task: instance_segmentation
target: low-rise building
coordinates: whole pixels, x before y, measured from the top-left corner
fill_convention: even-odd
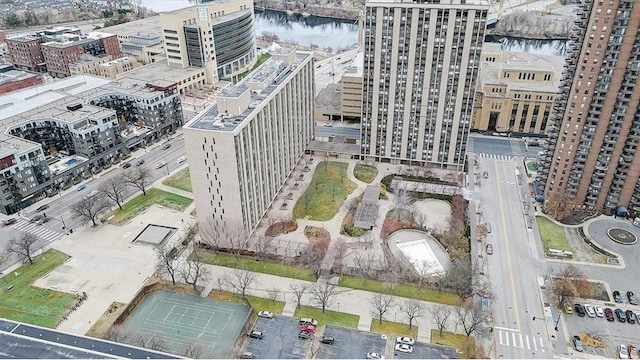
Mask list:
[[[342,77],[341,82],[342,86],[341,97],[342,116],[343,120],[356,121],[360,121],[362,115],[363,85],[363,68],[364,54],[360,51],[354,58],[351,65]]]
[[[84,53],[80,61],[69,65],[69,68],[72,75],[84,74],[107,77],[108,78],[114,79],[119,75],[140,66],[136,59],[132,56],[131,57],[127,56],[116,59],[113,59],[111,55],[106,55],[95,57]]]
[[[109,55],[113,58],[119,58],[122,56],[116,35],[97,32],[92,32],[85,36],[66,34],[59,36],[57,40],[40,44],[48,73],[53,77],[63,78],[71,75],[70,64],[80,61],[83,54],[89,54],[93,56]]]
[[[313,117],[314,79],[313,54],[282,49],[236,85],[228,89],[217,98],[217,102],[200,113],[183,128],[198,218],[201,229],[216,231],[238,229],[245,237],[252,233],[304,153],[313,137],[314,127]]]
[[[181,104],[176,84],[162,81],[142,81],[124,78],[117,81],[87,75],[83,75],[5,94],[0,96],[0,207],[2,213],[11,214],[33,203],[40,198],[53,195],[89,177],[95,172],[119,162],[132,150],[157,140],[164,135],[175,132],[183,123]]]
[[[40,74],[33,73],[15,69],[11,64],[2,64],[0,67],[0,94],[1,94],[17,90],[40,84],[43,82],[42,77]]]
[[[502,51],[499,44],[484,43],[481,57],[482,60],[478,77],[474,114],[472,125],[472,130],[514,134],[519,135],[544,135],[550,122],[550,116],[554,102],[558,94],[558,89],[564,62],[564,57]]]
[[[80,35],[80,30],[76,28],[58,27],[49,29],[26,35],[20,35],[11,37],[7,37],[5,41],[7,45],[7,60],[13,64],[18,69],[39,72],[46,72],[46,62],[41,48],[41,44],[46,42],[55,41],[58,37],[67,34],[74,35]]]

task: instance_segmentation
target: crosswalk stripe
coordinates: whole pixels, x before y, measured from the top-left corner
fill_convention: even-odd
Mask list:
[[[527,334],[526,339],[526,341],[527,349],[531,349],[530,346],[529,336]]]
[[[539,338],[540,342],[541,350],[542,352],[546,351],[544,350],[544,346],[543,339],[542,338]]]
[[[523,335],[521,334],[519,334],[520,346],[522,348],[524,348],[523,341]]]
[[[534,351],[538,351],[540,347],[540,352],[544,352],[544,348],[543,341],[542,337],[538,337],[526,335],[516,331],[498,330],[498,339],[499,345],[506,346],[517,347],[530,350],[533,348]]]
[[[512,333],[513,346],[515,347],[516,345],[516,334],[514,333]]]
[[[502,331],[499,331],[499,341],[500,345],[503,345],[503,335]]]
[[[26,232],[41,238],[48,241],[53,241],[61,238],[63,234],[57,232],[48,228],[26,221],[21,219],[16,223],[11,226],[21,231]]]

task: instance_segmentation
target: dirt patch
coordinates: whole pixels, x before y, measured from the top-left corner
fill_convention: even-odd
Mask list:
[[[585,243],[578,233],[575,229],[571,229],[565,228],[565,233],[567,241],[573,252],[573,260],[583,262],[589,262],[593,263],[606,264],[608,257],[600,253],[595,251]]]
[[[587,220],[594,217],[599,215],[599,212],[587,211],[574,211],[569,216],[559,221],[563,224],[568,225],[578,225],[583,223]]]
[[[109,307],[103,314],[94,324],[89,330],[86,334],[88,336],[106,339],[108,336],[108,330],[119,316],[123,313],[126,307],[126,303],[114,302]]]
[[[326,229],[312,226],[306,226],[304,230],[304,233],[310,242],[314,242],[319,241],[319,240],[329,242],[331,237],[330,234]]]
[[[580,292],[578,296],[581,298],[589,299],[593,299],[603,301],[610,301],[608,293],[604,283],[585,280],[574,279],[574,284],[575,282],[577,290]]]
[[[341,233],[345,226],[349,225],[353,225],[354,221],[355,213],[355,209],[352,209],[348,210],[343,219],[341,226]]]
[[[286,220],[288,221],[278,222],[273,224],[265,231],[265,236],[271,237],[275,237],[285,233],[296,231],[298,227],[296,220]]]
[[[391,213],[386,217],[381,230],[380,237],[385,240],[389,237],[389,235],[396,231],[404,229],[409,229],[418,228],[417,225],[406,219],[402,217],[398,219]]]

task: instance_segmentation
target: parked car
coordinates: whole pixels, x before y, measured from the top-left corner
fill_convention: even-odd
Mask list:
[[[378,353],[374,352],[368,352],[366,356],[367,359],[374,359],[381,360],[379,359],[384,359],[386,358],[382,355]]]
[[[144,159],[141,159],[136,162],[136,166],[140,166],[145,163]]]
[[[636,314],[636,323],[640,325],[640,312],[639,312],[637,313]]]
[[[242,359],[254,359],[255,357],[255,355],[253,353],[246,351],[242,353],[240,357]]]
[[[614,312],[619,322],[626,322],[626,316],[623,310],[619,309],[615,309]]]
[[[76,190],[79,191],[83,190],[87,187],[86,186],[85,184],[81,184],[77,186]]]
[[[615,290],[617,291],[613,291],[612,296],[613,294],[614,301],[617,303],[622,303],[623,301],[619,291]]]
[[[16,223],[17,221],[18,220],[14,218],[10,218],[2,221],[2,225],[5,226],[11,225]]]
[[[584,307],[588,317],[596,317],[596,313],[593,306],[589,304],[585,304]]]
[[[264,336],[263,332],[254,330],[252,330],[249,334],[248,336],[251,338],[258,339],[262,340]]]
[[[398,344],[402,344],[411,345],[411,346],[415,345],[415,340],[409,337],[397,337],[396,339],[396,343]]]
[[[316,327],[310,324],[303,324],[305,325],[300,325],[300,331],[303,332],[311,333],[312,334],[316,332]]]
[[[38,212],[43,211],[49,208],[50,206],[49,204],[46,204],[42,205],[35,210]]]
[[[326,344],[333,344],[335,340],[334,337],[328,336],[322,336],[320,342]]]
[[[610,308],[606,308],[604,309],[605,315],[605,317],[607,321],[615,321],[615,318],[613,310]]]
[[[122,166],[123,169],[126,169],[132,166],[131,163],[130,163],[126,162],[128,163],[124,163]]]
[[[187,157],[185,156],[183,156],[177,159],[177,164],[181,164],[186,161],[187,161]]]
[[[261,311],[258,313],[258,317],[270,319],[273,319],[274,316],[272,312],[268,311]]]
[[[566,302],[565,301],[563,308],[564,306],[564,309],[565,313],[570,314],[574,313],[573,312],[573,308],[570,303]]]
[[[398,344],[395,345],[395,350],[400,352],[407,353],[411,353],[413,352],[413,348],[411,345],[398,343]]]
[[[162,147],[163,150],[165,150],[171,147],[171,144],[169,143],[165,143]]]
[[[493,248],[492,244],[487,244],[486,247],[486,254],[488,255],[492,255],[493,253]]]
[[[583,345],[579,336],[573,336],[572,340],[574,348],[576,351],[583,352],[584,350],[584,349]]]
[[[586,313],[584,306],[580,304],[575,304],[574,307],[574,309],[577,315],[581,317],[583,317],[587,314]]]
[[[38,214],[36,215],[32,218],[30,219],[30,223],[35,223],[39,221],[45,217],[43,214]]]
[[[625,313],[627,322],[630,324],[635,324],[636,320],[636,317],[633,311],[631,310],[626,310]]]
[[[311,325],[317,328],[318,324],[317,320],[309,318],[300,318],[299,321],[299,325]]]
[[[594,309],[596,313],[597,318],[598,317],[604,317],[604,310],[601,306],[597,305],[593,307],[595,308]]]
[[[298,334],[298,338],[304,340],[310,339],[311,338],[311,334],[310,334],[306,332],[301,332]]]
[[[627,291],[626,296],[627,294],[628,302],[633,305],[638,305],[638,299],[632,291]]]
[[[620,359],[627,359],[629,358],[628,354],[628,350],[625,344],[620,344],[618,348],[618,355]]]
[[[41,225],[49,221],[51,219],[47,217],[47,216],[43,214],[44,216],[38,220],[36,222],[37,225]]]
[[[333,127],[333,123],[329,122],[325,123],[322,125],[325,127]]]

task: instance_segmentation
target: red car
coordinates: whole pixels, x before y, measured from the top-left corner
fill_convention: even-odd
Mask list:
[[[316,327],[312,325],[301,325],[300,327],[300,331],[303,332],[313,334],[316,332]]]
[[[486,247],[486,251],[487,255],[492,255],[493,253],[493,249],[492,244],[487,244]]]
[[[2,225],[5,226],[11,225],[16,223],[18,221],[14,218],[10,218],[2,221]]]
[[[610,308],[605,308],[604,311],[606,320],[609,321],[615,321],[615,318],[613,310]]]

